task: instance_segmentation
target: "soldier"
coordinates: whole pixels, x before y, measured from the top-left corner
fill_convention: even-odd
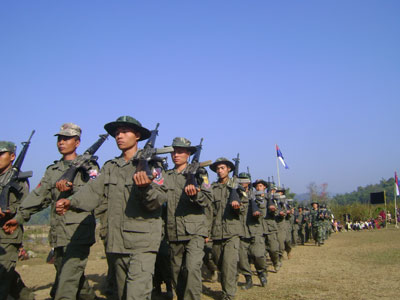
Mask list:
[[[172,161],[175,165],[174,168],[166,172],[165,182],[168,189],[167,211],[166,218],[166,226],[167,238],[169,242],[172,274],[172,280],[177,296],[178,300],[189,299],[196,299],[200,300],[202,289],[202,276],[201,272],[204,244],[205,240],[209,235],[209,231],[205,208],[211,205],[212,196],[211,187],[208,180],[207,172],[202,167],[198,171],[196,180],[198,184],[197,188],[194,184],[189,184],[184,173],[188,166],[188,159],[196,150],[188,139],[181,137],[176,137],[173,141],[172,146],[174,150],[171,154]]]
[[[107,252],[111,254],[114,265],[116,276],[118,299],[150,299],[152,290],[152,280],[157,252],[160,246],[162,225],[161,214],[161,204],[166,201],[166,189],[163,184],[164,179],[161,168],[158,164],[151,162],[153,179],[149,178],[145,171],[137,171],[138,160],[134,160],[142,152],[138,148],[138,141],[149,138],[151,134],[149,130],[143,127],[140,122],[129,116],[119,117],[115,122],[108,123],[104,127],[109,134],[115,138],[117,146],[123,153],[119,156],[106,162],[96,180],[90,182],[77,193],[67,199],[60,199],[57,203],[57,213],[62,215],[70,209],[77,209],[89,212],[101,205],[103,201],[107,201]]]
[[[305,243],[308,243],[311,237],[312,237],[311,230],[311,225],[310,210],[308,206],[304,207],[304,211],[303,213],[304,217],[305,231]]]
[[[303,212],[304,207],[302,206],[304,205],[299,205],[298,210],[297,216],[298,232],[299,240],[301,245],[304,245],[305,243],[305,231],[306,223],[305,216]]]
[[[0,300],[6,300],[9,294],[16,299],[33,299],[34,296],[30,289],[26,288],[19,274],[15,271],[16,263],[18,259],[18,253],[19,249],[22,245],[23,231],[22,224],[16,228],[13,234],[6,234],[3,229],[0,229]],[[8,210],[4,211],[0,211],[0,224],[3,225],[6,219],[15,214],[20,203],[27,195],[29,191],[29,183],[27,179],[23,179],[18,181],[19,190],[13,190],[9,195],[8,199],[9,205]],[[9,177],[13,163],[16,157],[16,146],[13,142],[0,141],[0,182]],[[0,194],[5,186],[0,185]]]
[[[282,203],[283,201],[283,206],[286,210],[284,221],[284,226],[286,230],[286,233],[284,243],[284,250],[286,251],[288,259],[292,258],[291,257],[292,243],[292,229],[293,219],[291,203],[293,201],[290,199],[286,199],[285,193],[285,189],[284,189],[280,191],[281,197],[284,196],[284,198],[281,198]]]
[[[279,253],[279,265],[281,268],[282,264],[282,260],[285,249],[285,244],[287,233],[287,225],[286,220],[287,210],[285,202],[285,196],[283,195],[283,191],[285,191],[281,188],[278,188],[274,194],[273,195],[274,199],[277,201],[278,207],[277,205],[278,211],[278,212],[275,218],[277,225],[278,231]]]
[[[59,181],[60,177],[68,170],[72,162],[78,156],[76,151],[80,143],[81,129],[78,125],[71,123],[66,123],[61,126],[60,132],[56,133],[58,150],[63,157],[52,164],[48,166],[44,175],[36,189],[32,191],[22,203],[16,216],[5,224],[7,231],[12,233],[18,225],[28,221],[32,215],[50,206],[50,222],[49,241],[52,248],[54,248],[56,275],[55,281],[50,292],[51,297],[55,299],[76,299],[77,295],[82,299],[95,299],[94,291],[89,285],[84,275],[84,270],[86,266],[91,246],[95,241],[95,219],[92,212],[85,212],[78,210],[72,210],[62,217],[56,214],[55,204],[58,199],[67,197],[81,189],[86,183],[97,176],[98,166],[96,162],[90,162],[90,170],[80,169],[72,182]]]
[[[266,287],[267,283],[265,251],[264,226],[263,221],[266,210],[266,201],[261,198],[256,198],[250,186],[251,183],[249,174],[243,172],[239,174],[240,183],[243,187],[247,196],[249,202],[243,219],[244,235],[240,240],[239,263],[239,271],[245,276],[246,282],[242,289],[248,290],[253,286],[251,269],[249,259],[253,260],[262,287]]]
[[[292,225],[291,230],[291,238],[292,236],[291,243],[292,247],[295,247],[298,243],[298,239],[299,223],[298,210],[295,209],[295,207],[291,207],[291,221]]]
[[[280,268],[279,257],[278,226],[277,228],[276,218],[278,211],[278,203],[274,196],[276,190],[276,186],[272,183],[268,183],[261,179],[260,179],[253,183],[253,185],[257,191],[256,196],[258,199],[258,201],[266,201],[266,206],[267,210],[264,219],[264,233],[266,248],[268,252],[274,268],[275,272],[278,272]],[[266,193],[267,186],[270,191],[270,195]]]
[[[315,201],[312,201],[311,206],[312,204],[312,208],[310,212],[312,234],[315,244],[319,246],[322,244],[321,237],[322,239],[322,230],[320,214],[319,207],[319,203]]]
[[[243,236],[243,225],[241,221],[241,215],[244,215],[245,210],[247,203],[247,199],[242,193],[238,192],[236,184],[232,178],[229,178],[229,173],[235,168],[234,163],[223,157],[217,159],[214,163],[210,165],[210,169],[218,174],[218,181],[212,184],[213,198],[212,202],[213,214],[213,221],[211,233],[211,237],[213,241],[213,245],[212,250],[213,258],[221,273],[221,283],[224,300],[234,299],[237,289],[237,266],[239,259],[239,254],[240,236]]]

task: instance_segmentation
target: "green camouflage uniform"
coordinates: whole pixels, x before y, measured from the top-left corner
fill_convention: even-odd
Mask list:
[[[71,161],[59,160],[50,165],[47,169],[37,188],[31,192],[21,205],[18,213],[16,216],[17,221],[21,224],[29,220],[32,215],[50,206],[50,220],[49,243],[54,248],[55,258],[56,278],[51,291],[51,296],[57,299],[75,299],[78,293],[81,299],[94,299],[95,295],[93,289],[89,287],[88,283],[84,275],[84,270],[86,266],[91,245],[95,242],[95,219],[91,211],[87,212],[78,210],[70,210],[63,216],[56,215],[55,204],[58,199],[67,197],[77,192],[89,181],[97,175],[98,166],[96,162],[91,162],[91,169],[87,171],[80,169],[74,179],[73,184],[73,191],[61,192],[56,188],[56,183],[60,178],[69,168]]]
[[[21,224],[12,234],[6,234],[3,229],[0,229],[0,300],[6,300],[9,294],[16,299],[33,299],[33,294],[26,288],[19,275],[15,270],[16,264],[18,260],[18,250],[22,244],[23,234],[23,228]],[[11,192],[8,199],[9,203],[8,207],[11,212],[11,215],[15,214],[20,203],[27,195],[29,191],[29,185],[27,180],[22,180],[17,183],[20,189],[17,193]],[[0,181],[10,176],[11,168],[4,173],[0,175]],[[0,219],[0,226],[4,226],[5,220]],[[0,194],[4,187],[0,185]]]
[[[320,212],[319,208],[316,209],[312,208],[310,212],[310,216],[312,229],[312,235],[315,242],[315,244],[321,245],[322,243],[322,225],[321,221]]]
[[[200,190],[195,196],[189,197],[184,190],[186,183],[186,177],[183,173],[179,173],[175,168],[166,172],[165,182],[168,190],[166,225],[167,238],[170,246],[170,253],[173,284],[177,293],[178,299],[201,299],[202,279],[201,271],[203,255],[204,239],[209,236],[209,228],[205,208],[211,205],[212,195],[211,187],[205,170],[203,174],[198,178]]]
[[[279,269],[279,249],[278,232],[278,228],[276,220],[276,216],[278,212],[278,203],[276,199],[272,195],[268,195],[268,197],[262,197],[261,195],[256,198],[263,198],[266,203],[266,213],[264,219],[264,234],[266,246],[266,250],[268,251],[270,258],[276,271]],[[268,208],[271,206],[276,206],[276,211],[272,211]]]

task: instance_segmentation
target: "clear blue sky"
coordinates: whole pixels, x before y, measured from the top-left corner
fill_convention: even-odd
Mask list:
[[[290,169],[281,171],[281,181],[297,193],[305,192],[309,182],[328,183],[328,190],[334,193],[349,192],[357,188],[392,176],[395,170],[400,171],[398,120],[400,88],[400,1],[337,1],[1,1],[0,6],[0,59],[1,139],[19,143],[28,137],[33,128],[37,131],[23,167],[34,171],[33,186],[38,183],[47,166],[59,157],[54,136],[63,122],[75,122],[83,128],[81,152],[91,145],[103,131],[104,124],[122,115],[132,115],[150,129],[161,122],[157,146],[169,144],[175,136],[185,136],[195,144],[204,136],[203,160],[214,159],[220,156],[232,158],[239,152],[241,156],[241,172],[250,167],[253,178],[276,176],[275,142],[279,145]],[[120,154],[114,140],[110,138],[98,152],[100,164]]]

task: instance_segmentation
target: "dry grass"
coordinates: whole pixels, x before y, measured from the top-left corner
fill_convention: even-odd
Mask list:
[[[256,286],[248,291],[238,290],[237,300],[268,299],[355,299],[400,299],[399,294],[400,283],[398,274],[400,265],[400,230],[390,228],[381,230],[333,234],[324,246],[318,248],[312,244],[296,247],[293,251],[293,257],[289,260],[285,260],[282,268],[277,274],[269,272],[267,289],[260,287],[257,276],[252,277]],[[38,299],[48,299],[49,291],[55,275],[54,267],[43,262],[45,255],[38,255],[40,257],[19,263],[17,268],[27,285],[34,288]],[[102,243],[98,242],[92,248],[86,273],[100,297],[104,297],[100,291],[105,280],[106,264]],[[220,295],[220,283],[212,283],[204,281],[202,299],[217,299]],[[49,246],[37,245],[38,249],[47,253]],[[244,282],[244,278],[240,275],[239,286]]]

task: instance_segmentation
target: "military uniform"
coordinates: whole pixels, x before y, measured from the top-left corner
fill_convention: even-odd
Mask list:
[[[249,185],[249,188],[246,194],[249,203],[246,207],[243,219],[244,234],[240,240],[239,263],[239,271],[246,277],[246,283],[243,289],[251,288],[252,284],[252,273],[250,263],[250,258],[254,263],[255,267],[262,286],[267,285],[266,272],[265,244],[264,231],[264,227],[263,220],[266,213],[266,200],[260,197],[256,198],[256,194]],[[250,184],[249,176],[246,177],[242,172],[239,176],[240,180],[248,179]],[[258,216],[252,215],[257,211],[261,214]]]
[[[212,195],[211,189],[206,171],[203,168],[203,173],[198,175],[196,179],[199,183],[200,191],[194,196],[188,196],[185,192],[186,181],[185,170],[179,172],[175,169],[166,171],[165,184],[168,189],[167,211],[166,218],[166,228],[167,238],[169,242],[173,284],[177,293],[178,299],[201,299],[202,283],[201,267],[203,257],[204,239],[209,236],[209,228],[205,208],[211,205]],[[183,138],[175,138],[172,147],[181,147],[190,148],[190,141]]]
[[[118,299],[151,299],[152,280],[157,251],[159,250],[162,233],[161,206],[166,200],[167,193],[164,184],[163,169],[158,165],[151,165],[155,178],[151,184],[146,187],[139,187],[134,184],[133,177],[136,171],[138,162],[135,158],[139,156],[141,149],[127,162],[122,155],[106,162],[102,168],[99,176],[70,198],[70,207],[87,211],[91,211],[102,204],[107,203],[107,221],[106,252],[111,254],[116,274]],[[119,127],[132,126],[141,133],[140,141],[147,138],[151,135],[147,129],[143,128],[139,122],[131,117],[125,116],[117,119],[117,121],[106,124],[105,128],[110,135],[115,136],[115,130]]]
[[[298,235],[300,244],[303,245],[305,244],[305,227],[309,225],[306,224],[306,218],[302,206],[300,206],[296,218],[297,216],[298,224]],[[302,211],[300,213],[300,209],[301,207]]]
[[[231,203],[228,202],[231,191],[236,186],[231,177],[226,184],[216,182],[212,183],[213,198],[212,202],[213,216],[213,222],[211,232],[211,237],[213,241],[212,253],[214,261],[221,272],[221,284],[224,299],[233,299],[237,290],[237,266],[239,259],[239,255],[240,237],[244,235],[244,230],[240,215],[244,215],[247,203],[247,199],[241,194],[241,204],[240,209],[236,210],[232,208]],[[228,164],[232,171],[234,166],[230,161],[225,158],[219,158],[209,167],[215,172],[217,164]]]
[[[262,195],[256,196],[262,199],[267,202],[266,207],[267,207],[266,212],[264,219],[264,232],[266,247],[267,252],[268,251],[269,255],[274,267],[275,271],[278,271],[280,267],[279,260],[279,249],[278,232],[278,228],[276,218],[278,211],[278,203],[276,199],[270,193],[267,197]],[[270,210],[270,206],[273,206],[277,209],[274,211]]]
[[[318,244],[319,247],[322,243],[322,228],[320,212],[319,208],[316,209],[312,208],[310,212],[310,214],[312,234],[315,244]],[[317,202],[313,202],[313,203],[317,203],[318,204]]]
[[[95,162],[91,163],[92,168],[88,171],[83,170],[79,170],[73,181],[73,191],[67,192],[60,192],[56,187],[56,183],[60,178],[69,168],[71,161],[67,161],[59,160],[50,165],[47,169],[37,188],[31,192],[28,196],[22,203],[16,218],[20,224],[29,220],[32,215],[50,206],[50,220],[49,243],[54,248],[55,258],[54,265],[57,271],[55,282],[51,291],[51,296],[57,299],[75,299],[78,292],[81,299],[95,299],[94,291],[89,286],[87,281],[84,276],[84,270],[87,263],[90,247],[95,241],[95,219],[92,212],[85,212],[78,210],[73,210],[69,211],[63,216],[56,215],[55,204],[58,199],[64,198],[78,191],[92,178],[97,174],[98,167]]]
[[[6,234],[3,229],[0,229],[0,300],[6,300],[9,294],[16,299],[33,299],[33,294],[30,290],[26,288],[19,275],[15,270],[16,265],[18,258],[18,250],[22,244],[23,234],[23,228],[21,224],[12,234]],[[8,200],[9,204],[8,208],[12,216],[15,214],[20,203],[27,195],[29,191],[29,184],[27,179],[18,181],[17,185],[19,189],[18,191],[10,191]],[[8,142],[0,142],[0,152],[6,152],[15,153],[15,144]],[[0,175],[0,182],[7,179],[11,174],[11,168]],[[0,227],[4,225],[5,221],[0,218]],[[4,187],[0,185],[0,194]]]
[[[276,199],[278,205],[277,208],[278,213],[276,215],[275,219],[277,226],[278,231],[277,234],[279,246],[279,264],[281,267],[283,254],[285,250],[285,244],[287,233],[287,224],[285,219],[286,217],[286,208],[284,202],[284,195],[280,195],[276,193],[274,195],[274,199]]]

